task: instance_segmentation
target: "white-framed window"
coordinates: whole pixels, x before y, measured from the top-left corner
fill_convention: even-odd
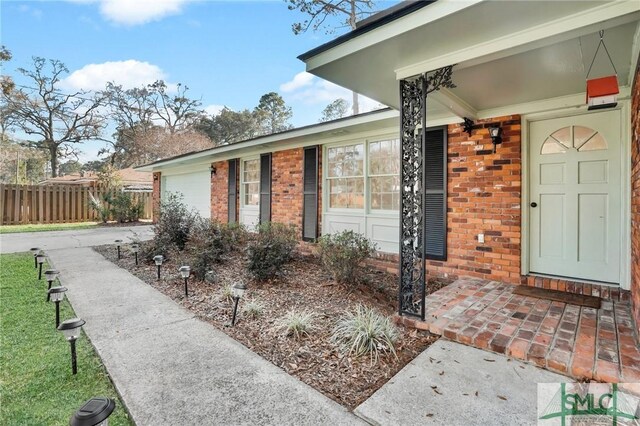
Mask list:
[[[329,208],[334,209],[363,209],[365,196],[364,185],[364,159],[365,155],[363,142],[354,144],[345,145],[327,148],[327,179]]]
[[[399,201],[400,145],[398,139],[389,138],[366,141],[345,143],[326,147],[326,167],[325,182],[328,210],[365,211],[383,213],[396,213],[399,208]]]
[[[242,181],[241,181],[243,193],[243,206],[258,206],[260,198],[260,158],[253,159],[243,160],[242,169]]]
[[[399,210],[400,170],[400,145],[398,139],[387,139],[389,140],[371,141],[368,146],[369,209],[373,211],[379,210],[386,211],[395,211]]]

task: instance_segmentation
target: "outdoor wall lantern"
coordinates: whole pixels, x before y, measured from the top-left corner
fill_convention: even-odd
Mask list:
[[[209,168],[211,176],[216,175],[217,170],[216,167],[212,166]]]
[[[160,276],[161,266],[163,262],[164,259],[162,255],[155,255],[153,259],[157,267],[157,279],[160,280]]]
[[[108,418],[112,413],[116,406],[115,400],[104,397],[94,397],[86,402],[82,407],[77,410],[71,418],[69,422],[70,426],[108,426]]]
[[[32,252],[34,259],[34,269],[37,269],[38,267],[36,256],[41,250],[40,248],[36,247],[32,248],[30,248],[31,253]]]
[[[123,241],[119,239],[118,239],[114,241],[116,245],[117,249],[118,260],[122,259],[121,258],[121,245]]]
[[[190,266],[182,266],[178,269],[181,275],[184,280],[185,297],[188,297],[188,279],[190,275]]]
[[[498,126],[494,126],[496,127],[491,127],[489,128],[489,132],[494,148],[493,152],[496,153],[497,148],[497,144],[498,145],[502,143],[502,129]]]
[[[71,350],[72,374],[77,374],[76,349],[76,341],[79,337],[81,328],[85,323],[85,321],[81,319],[77,318],[72,318],[65,321],[59,325],[57,329],[60,331],[62,331],[66,339],[70,342]]]
[[[60,302],[64,299],[64,295],[67,290],[67,288],[61,286],[59,287],[55,287],[48,290],[48,296],[50,301],[55,303],[56,311],[55,319],[56,327],[60,327]]]
[[[234,306],[231,325],[234,326],[236,318],[238,305],[239,301],[243,296],[246,290],[246,285],[242,282],[238,282],[233,285],[232,290],[232,296],[234,300]]]
[[[38,265],[38,280],[41,280],[42,278],[42,267],[45,260],[45,255],[43,251],[41,250],[36,256],[36,261]]]
[[[59,274],[59,271],[58,271],[54,269],[46,269],[44,273],[46,281],[48,282],[47,297],[46,301],[50,301],[50,296],[48,292],[51,288],[53,282]]]
[[[137,267],[138,263],[138,256],[140,245],[137,243],[133,243],[131,246],[131,250],[132,250],[135,256],[135,264]]]

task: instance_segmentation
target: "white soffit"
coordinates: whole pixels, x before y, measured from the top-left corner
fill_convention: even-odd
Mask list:
[[[634,0],[612,1],[484,1],[461,9],[436,21],[428,21],[425,17],[439,1],[392,23],[371,31],[374,35],[385,28],[410,17],[423,17],[425,24],[361,49],[327,62],[328,55],[340,46],[343,50],[350,44],[356,47],[355,40],[374,36],[367,33],[307,60],[307,71],[395,108],[399,108],[398,79],[455,63],[453,80],[460,87],[450,91],[449,96],[435,95],[438,106],[443,105],[457,115],[474,116],[474,112],[493,107],[498,103],[504,105],[525,102],[529,96],[533,100],[560,96],[570,93],[583,92],[586,69],[580,74],[588,55],[596,48],[585,45],[596,37],[598,29],[606,29],[605,38],[610,51],[615,46],[619,74],[627,75],[629,67],[622,69],[630,61],[634,35],[631,30],[640,20],[640,1]],[[490,96],[504,84],[502,92],[515,94],[512,100],[496,92],[496,99],[486,101],[483,97]],[[466,90],[474,84],[484,95],[473,93],[468,98]],[[511,72],[521,72],[530,78],[511,80]],[[548,85],[548,81],[560,75],[557,84]],[[477,70],[480,75],[470,78],[472,70]],[[569,53],[569,58],[558,57],[562,52]],[[539,92],[538,81],[543,83],[543,91]],[[570,89],[563,83],[571,79]],[[550,58],[556,58],[555,63],[548,63]],[[628,82],[621,79],[620,84],[625,86]],[[576,81],[580,82],[581,88],[577,90]],[[541,57],[545,61],[540,68]],[[553,89],[562,88],[559,93]]]

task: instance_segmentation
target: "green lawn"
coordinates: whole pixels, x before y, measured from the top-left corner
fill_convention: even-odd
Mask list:
[[[93,227],[97,226],[98,222],[82,222],[78,223],[71,223],[49,224],[37,224],[15,225],[4,225],[0,226],[0,234],[27,232],[56,231],[92,228]]]
[[[38,281],[31,254],[7,254],[0,257],[0,425],[67,425],[71,416],[85,401],[95,396],[105,396],[117,399],[116,410],[109,419],[112,425],[132,425],[101,362],[84,333],[77,342],[78,372],[76,376],[71,375],[70,346],[61,333],[55,329],[55,313],[54,304],[46,301],[46,281]],[[61,305],[61,321],[76,316],[66,299]]]

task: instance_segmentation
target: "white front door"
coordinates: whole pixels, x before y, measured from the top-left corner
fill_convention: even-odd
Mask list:
[[[569,117],[544,120],[531,123],[529,136],[531,165],[530,172],[530,272],[536,273],[613,283],[620,283],[621,209],[621,113],[618,109]]]

